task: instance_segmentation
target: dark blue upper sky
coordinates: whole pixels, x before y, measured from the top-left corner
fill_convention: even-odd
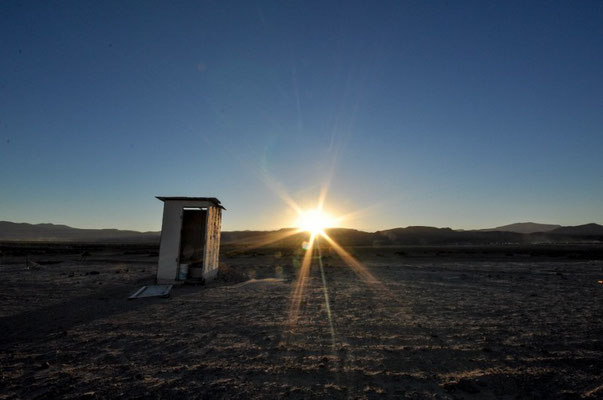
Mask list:
[[[153,195],[218,196],[228,209],[224,216],[224,229],[267,229],[290,225],[295,216],[278,195],[286,192],[304,207],[312,207],[327,176],[332,178],[325,208],[335,214],[362,211],[342,225],[370,230],[412,225],[426,225],[477,228],[527,220],[571,225],[603,221],[603,1],[350,2],[188,2],[4,1],[0,9],[0,220],[62,223],[83,227],[114,227],[147,230],[160,228],[162,204]]]

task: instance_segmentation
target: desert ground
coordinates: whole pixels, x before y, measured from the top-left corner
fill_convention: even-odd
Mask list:
[[[0,258],[0,399],[99,398],[193,398],[226,399],[278,398],[517,399],[556,399],[603,398],[603,283],[603,258],[599,247],[584,249],[579,246],[536,248],[368,248],[348,249],[377,280],[368,282],[327,249],[315,256],[295,322],[291,317],[291,300],[303,249],[242,249],[223,245],[221,279],[204,286],[185,285],[173,288],[170,298],[126,299],[142,285],[154,284],[158,246],[126,245],[2,244]]]

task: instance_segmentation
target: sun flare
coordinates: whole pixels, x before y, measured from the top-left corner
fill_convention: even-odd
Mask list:
[[[288,315],[288,328],[284,337],[285,343],[289,343],[289,340],[294,340],[293,333],[303,310],[304,300],[307,296],[307,289],[309,285],[313,260],[318,262],[323,288],[324,298],[333,347],[335,346],[336,334],[332,320],[332,312],[330,304],[325,271],[326,264],[323,265],[321,249],[333,250],[351,269],[359,278],[372,288],[378,287],[380,293],[388,292],[365,266],[328,235],[333,232],[326,232],[327,228],[340,227],[352,214],[334,217],[322,209],[325,201],[328,185],[326,185],[321,192],[317,203],[314,208],[303,210],[286,192],[280,193],[281,197],[297,215],[294,225],[296,229],[285,230],[284,236],[279,236],[277,240],[303,232],[307,232],[309,238],[300,245],[304,251],[301,260],[297,259],[297,276],[290,297],[290,305]]]
[[[334,218],[327,213],[320,210],[314,209],[301,212],[296,222],[296,226],[302,230],[306,231],[314,235],[322,233],[324,229],[334,226],[336,222]]]

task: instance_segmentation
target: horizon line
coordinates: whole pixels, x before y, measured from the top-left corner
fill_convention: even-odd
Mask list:
[[[468,231],[491,230],[511,225],[522,224],[551,225],[562,227],[574,227],[592,224],[603,225],[603,224],[596,222],[589,222],[581,224],[571,225],[564,225],[552,223],[543,223],[527,221],[528,222],[514,222],[493,227],[481,228],[472,228],[468,229],[458,228],[456,229],[449,226],[416,225],[398,226],[383,229],[371,230],[366,230],[341,226],[328,227],[324,229],[343,229],[354,230],[363,232],[372,233],[397,229],[404,229],[414,227],[423,227],[441,229],[450,229],[454,231]],[[127,228],[102,227],[102,228],[77,227],[61,223],[43,222],[39,223],[23,222],[19,222],[4,220],[0,220],[0,223],[4,222],[16,224],[25,224],[34,226],[41,225],[65,226],[72,229],[91,230],[106,230],[129,231],[144,234],[157,233],[161,233],[161,228],[158,230],[145,230],[145,231]],[[271,232],[289,229],[299,229],[296,227],[281,227],[283,228],[269,229],[241,229],[227,230],[221,229],[221,232]]]

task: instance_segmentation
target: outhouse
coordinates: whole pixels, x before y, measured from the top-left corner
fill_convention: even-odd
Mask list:
[[[209,197],[161,197],[156,198],[164,202],[163,217],[160,244],[159,259],[157,271],[157,284],[166,284],[183,283],[187,281],[194,282],[209,282],[216,277],[218,270],[221,226],[221,211],[225,209],[217,198]]]

